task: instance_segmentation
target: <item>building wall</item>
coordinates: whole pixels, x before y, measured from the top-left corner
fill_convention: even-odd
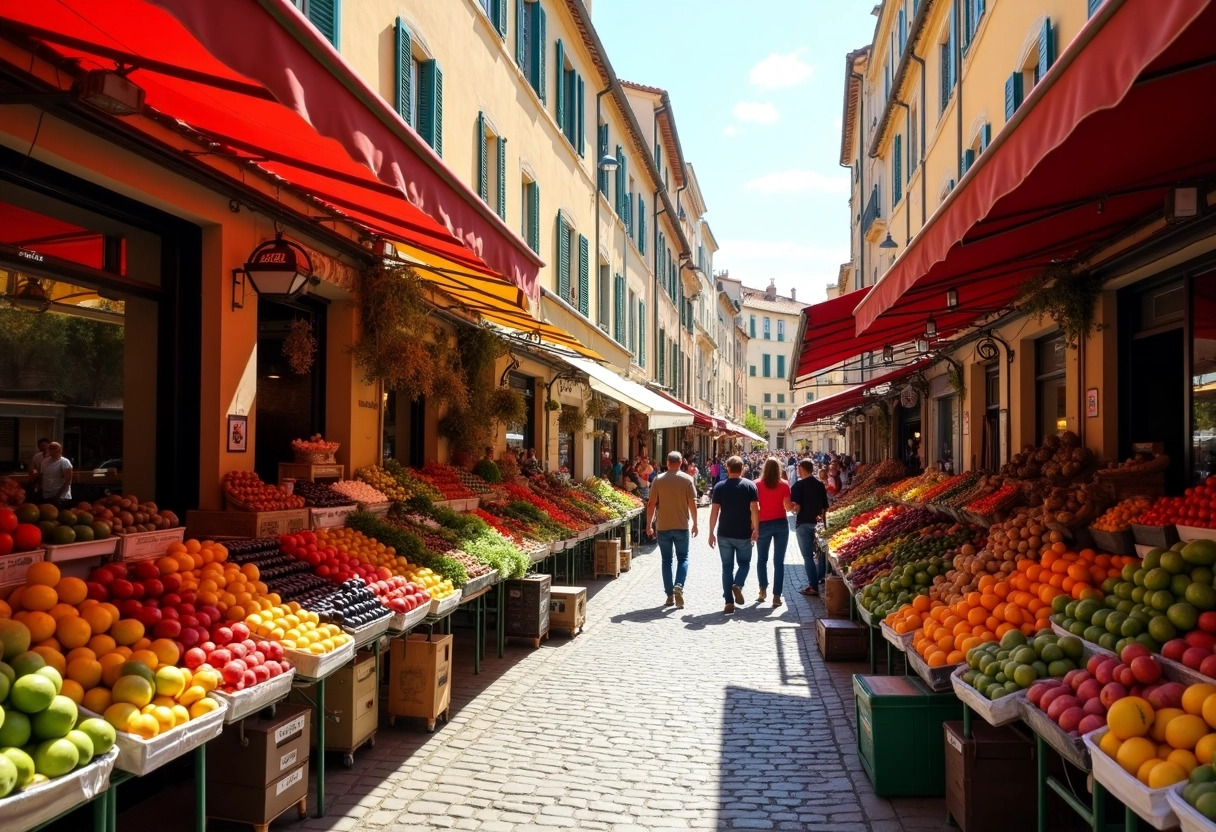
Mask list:
[[[763,290],[744,289],[742,300],[742,322],[749,335],[746,365],[746,407],[758,413],[765,423],[771,448],[778,449],[779,434],[785,433],[787,423],[798,406],[805,402],[805,393],[791,391],[788,379],[791,367],[797,353],[796,337],[801,313],[777,311],[766,306]],[[764,355],[769,355],[769,376],[764,375]],[[776,296],[778,300],[804,307],[787,297]],[[767,317],[770,323],[768,337],[765,337],[764,322]],[[751,320],[755,318],[755,336],[751,337]],[[794,445],[791,439],[784,444],[787,449]]]

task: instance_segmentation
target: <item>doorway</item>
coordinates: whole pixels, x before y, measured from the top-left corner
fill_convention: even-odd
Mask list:
[[[310,298],[303,298],[290,305],[258,300],[258,323],[255,470],[265,482],[278,483],[278,463],[293,461],[292,439],[306,439],[316,433],[325,433],[324,408],[325,304]],[[304,365],[291,359],[292,346],[307,331],[317,345],[310,365],[302,372]]]

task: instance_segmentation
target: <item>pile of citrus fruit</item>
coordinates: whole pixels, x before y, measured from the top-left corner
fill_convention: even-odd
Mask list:
[[[363,562],[379,568],[385,568],[391,573],[405,578],[426,590],[433,599],[443,599],[453,594],[455,589],[451,581],[439,575],[429,568],[416,565],[397,553],[393,547],[385,545],[359,531],[345,527],[316,530],[317,545],[322,548],[330,546]]]
[[[258,613],[251,613],[244,621],[253,633],[276,641],[286,649],[298,650],[316,655],[327,654],[351,641],[351,636],[347,634],[336,624],[322,624],[317,614],[293,602],[272,606]]]
[[[109,692],[110,703],[103,711],[104,720],[117,730],[135,735],[146,740],[212,712],[220,707],[217,701],[206,696],[222,682],[219,672],[209,667],[191,670],[164,663],[157,667],[139,660],[132,660],[119,665],[118,674]]]
[[[1211,766],[1216,750],[1216,684],[1195,684],[1186,688],[1182,695],[1180,707],[1155,708],[1145,698],[1134,696],[1124,697],[1113,704],[1107,714],[1107,730],[1099,741],[1100,749],[1149,788],[1163,788],[1189,779],[1200,766]]]

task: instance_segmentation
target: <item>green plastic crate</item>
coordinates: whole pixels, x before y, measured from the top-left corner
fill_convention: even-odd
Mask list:
[[[859,756],[876,793],[881,796],[941,796],[945,794],[943,722],[962,719],[963,705],[952,692],[933,693],[915,676],[874,676],[854,675],[854,685]]]

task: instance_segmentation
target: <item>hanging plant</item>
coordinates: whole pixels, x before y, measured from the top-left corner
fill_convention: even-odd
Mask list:
[[[452,376],[441,380],[461,394],[448,399],[448,412],[439,424],[440,433],[451,441],[455,451],[470,452],[479,450],[493,439],[496,424],[503,422],[502,407],[506,407],[511,415],[523,414],[524,408],[523,397],[514,391],[493,386],[493,373],[496,361],[506,351],[504,342],[486,327],[463,327],[457,331],[457,346],[444,364]],[[523,421],[521,416],[512,421]]]
[[[361,273],[356,286],[356,300],[360,321],[360,338],[350,349],[368,384],[382,383],[386,389],[407,392],[415,399],[421,395],[429,396],[437,390],[436,377],[443,374],[439,362],[447,357],[435,338],[435,328],[430,318],[430,311],[423,301],[426,286],[417,272],[405,265],[385,263]]]
[[[281,354],[294,374],[301,375],[309,373],[313,366],[318,347],[310,322],[300,317],[292,320],[288,334],[284,340],[281,349]]]
[[[1102,279],[1091,272],[1078,273],[1074,263],[1051,265],[1038,276],[1026,281],[1014,305],[1021,311],[1039,320],[1049,318],[1057,323],[1063,331],[1069,348],[1077,348],[1078,342],[1104,327],[1094,322],[1095,307],[1102,291]]]
[[[599,429],[595,429],[588,432],[587,436],[596,440],[600,440],[608,435],[606,431]]]
[[[546,399],[546,409],[551,412],[555,412],[561,409],[561,404],[557,400],[551,399]]]
[[[947,375],[948,383],[961,402],[965,397],[966,391],[966,385],[964,376],[961,368],[952,365],[948,368]]]
[[[490,392],[489,410],[493,413],[494,421],[506,425],[523,423],[527,417],[527,400],[521,392],[509,387],[499,387]]]
[[[876,435],[881,446],[885,448],[889,446],[891,435],[891,418],[889,409],[884,402],[880,402],[877,406],[872,409],[871,421],[875,428]]]
[[[607,411],[607,405],[606,400],[597,393],[593,393],[586,406],[585,411],[588,418],[594,420],[600,419],[604,417]]]
[[[558,420],[559,431],[563,433],[576,434],[582,432],[585,427],[587,419],[583,411],[578,408],[570,407],[563,407]]]
[[[636,411],[630,411],[628,428],[631,445],[636,444],[647,431],[647,417]]]

